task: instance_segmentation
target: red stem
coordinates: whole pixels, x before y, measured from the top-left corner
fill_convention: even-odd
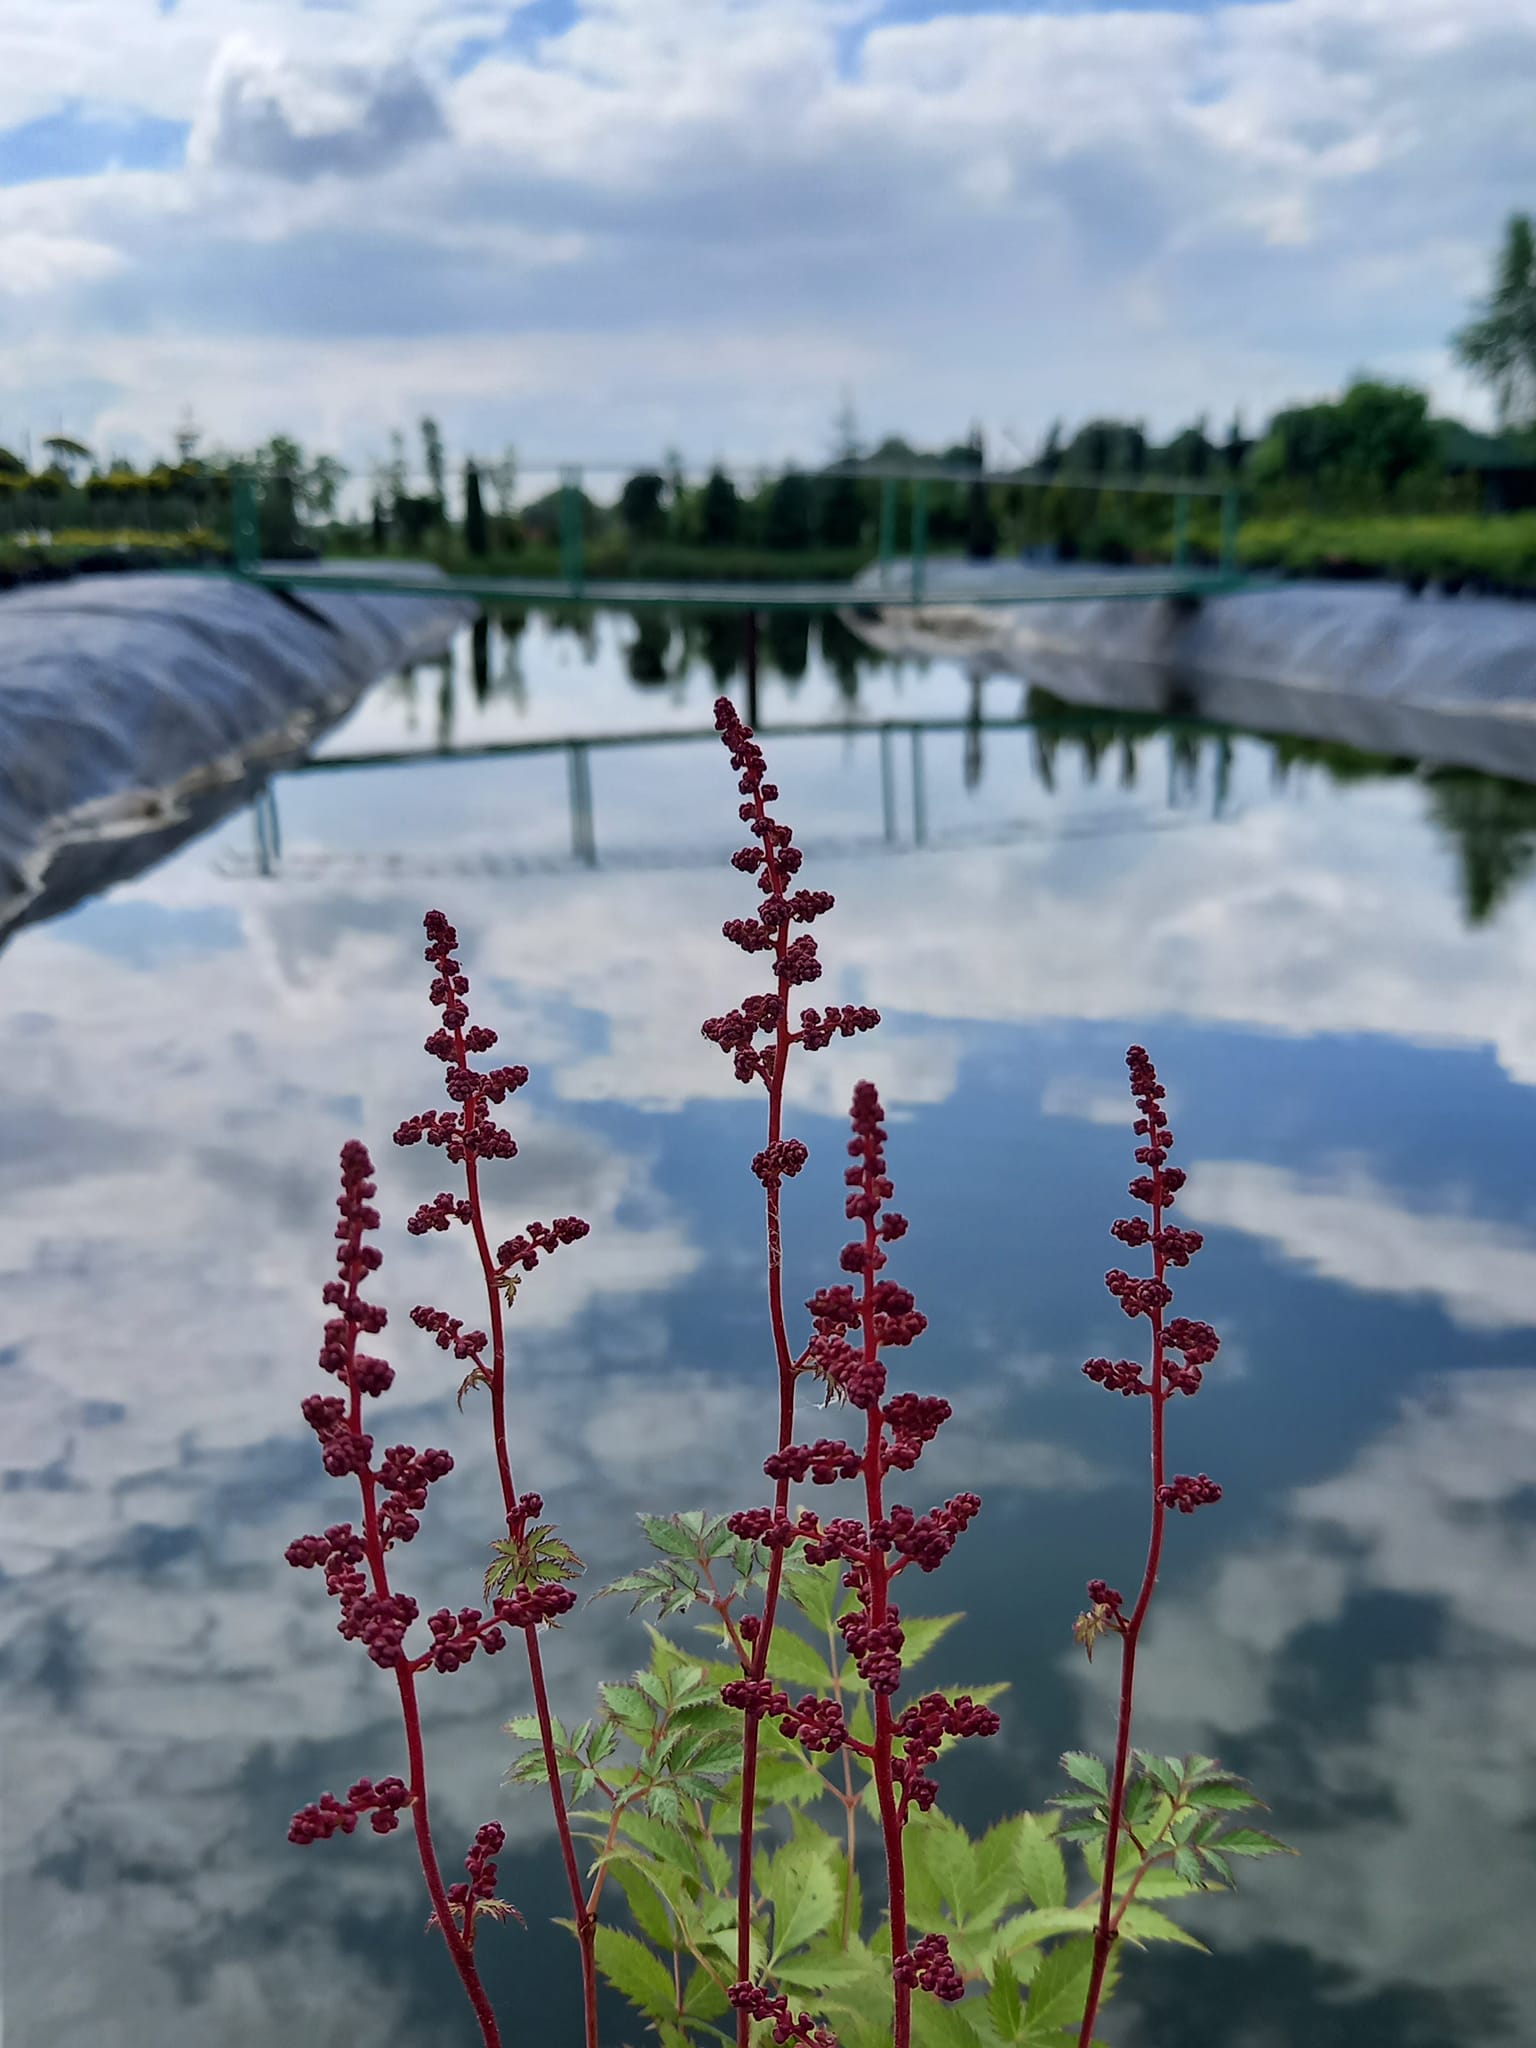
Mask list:
[[[873,1695],[875,1731],[873,1766],[887,1870],[892,1959],[906,1955],[909,1947],[905,1892],[903,1814],[897,1807],[892,1768],[893,1720],[889,1693],[881,1691]],[[879,1399],[870,1404],[863,1471],[869,1527],[884,1518],[883,1486],[884,1419]],[[874,1366],[877,1354],[874,1296],[878,1243],[874,1215],[869,1214],[864,1221],[865,1254],[860,1314],[865,1366]],[[887,1623],[890,1573],[884,1552],[870,1544],[868,1567],[868,1618],[875,1628]],[[911,1984],[893,1977],[894,2007],[893,2048],[909,2048],[911,2033]],[[874,1176],[865,1168],[862,1193],[872,1196]]]
[[[1121,1632],[1123,1646],[1117,1730],[1098,1917],[1094,1935],[1094,1955],[1078,2048],[1090,2048],[1109,1958],[1117,1933],[1114,1921],[1114,1887],[1130,1751],[1136,1660],[1140,1635],[1154,1591],[1162,1546],[1166,1511],[1159,1497],[1164,1481],[1164,1412],[1169,1390],[1164,1385],[1163,1311],[1160,1305],[1152,1311],[1151,1452],[1151,1517],[1147,1556],[1136,1603]],[[1160,1245],[1164,1200],[1162,1168],[1153,1164],[1152,1233],[1155,1280],[1162,1283],[1166,1265]]]
[[[444,1884],[431,1832],[424,1751],[414,1672],[403,1654],[395,1669],[406,1739],[412,1816],[418,1855],[437,1923],[480,2026],[485,2048],[501,2048],[496,2018],[476,1967],[468,1934],[470,1909],[466,1909],[466,1931],[461,1933]],[[358,1476],[362,1499],[365,1549],[375,1596],[390,1598],[386,1557],[379,1523],[376,1476],[366,1467]],[[354,1366],[358,1324],[348,1321],[346,1375],[350,1399],[349,1427],[355,1436],[362,1433],[362,1398]],[[364,1267],[354,1260],[347,1269],[348,1291],[354,1298],[363,1278]]]
[[[777,1448],[782,1451],[793,1441],[796,1371],[787,1333],[783,1297],[780,1183],[770,1177],[766,1189],[766,1220],[769,1312],[778,1380],[779,1402]],[[749,1982],[751,1970],[752,1877],[760,1720],[749,1713],[744,1728],[737,1878],[737,1982]],[[775,1041],[772,1072],[768,1077],[768,1147],[781,1139],[785,1074],[793,1035],[789,1027],[788,984],[779,979],[781,1009]],[[749,1676],[756,1682],[764,1678],[776,1618],[786,1551],[776,1546],[771,1554],[762,1620]],[[772,893],[784,892],[771,833],[761,835]],[[775,1515],[787,1514],[790,1481],[786,1476],[775,1483]],[[737,2048],[749,2048],[750,2017],[744,2008],[737,2013]],[[775,928],[775,962],[783,960],[790,942],[787,924]],[[759,791],[752,792],[757,825],[766,822],[765,806]]]
[[[536,1624],[522,1630],[560,1850],[573,1907],[581,1957],[585,2048],[598,2048],[595,1916],[589,1911],[576,1854],[560,1773]],[[490,1381],[493,1443],[508,1529],[520,1534],[521,1524],[507,1437],[505,1385],[505,1331],[500,1278],[488,1243],[474,1154],[466,1153],[464,1167],[472,1230],[486,1287],[492,1342]],[[455,1028],[456,1058],[461,1069],[469,1064],[460,1026]],[[478,1112],[475,1100],[464,1105],[464,1127],[467,1135]]]

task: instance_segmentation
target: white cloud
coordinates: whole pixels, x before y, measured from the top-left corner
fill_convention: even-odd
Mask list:
[[[1461,1327],[1490,1330],[1536,1327],[1536,1238],[1494,1218],[1407,1208],[1361,1168],[1314,1177],[1256,1162],[1201,1159],[1192,1169],[1189,1187],[1180,1200],[1194,1221],[1253,1234],[1319,1276],[1362,1291],[1436,1300]]]
[[[1410,1402],[1332,1479],[1296,1489],[1261,1540],[1228,1555],[1197,1588],[1160,1598],[1145,1647],[1136,1739],[1158,1750],[1223,1749],[1241,1735],[1282,1774],[1299,1743],[1307,1758],[1301,1785],[1260,1781],[1279,1829],[1304,1857],[1214,1906],[1199,1931],[1225,1949],[1247,1943],[1290,1942],[1345,1971],[1352,1986],[1424,1986],[1452,1995],[1495,1985],[1521,2031],[1536,2021],[1527,1946],[1506,1901],[1523,1893],[1536,1772],[1536,1529],[1525,1507],[1536,1484],[1536,1371],[1456,1372]],[[1385,1593],[1431,1602],[1437,1625],[1400,1638],[1394,1658],[1365,1673],[1351,1642],[1351,1605]],[[1100,1680],[1072,1666],[1101,1728],[1112,1709]],[[1330,1700],[1364,1683],[1363,1717],[1333,1717]],[[1297,1731],[1298,1685],[1316,1684],[1319,1716]],[[1294,1825],[1286,1805],[1299,1794],[1319,1817],[1312,1825]]]
[[[866,8],[787,0],[698,0],[686,10],[594,0],[557,34],[508,5],[386,0],[357,11],[250,0],[233,43],[223,0],[183,0],[169,13],[110,0],[17,0],[0,119],[18,123],[76,102],[194,123],[187,167],[153,175],[155,198],[137,218],[99,179],[55,180],[60,234],[115,250],[133,285],[82,269],[53,273],[21,336],[20,396],[111,379],[140,433],[162,433],[183,398],[170,347],[130,350],[133,339],[173,333],[226,352],[232,376],[199,399],[211,429],[229,435],[342,422],[343,453],[361,460],[383,430],[346,410],[354,361],[369,341],[397,345],[378,410],[418,404],[411,349],[434,351],[432,402],[464,444],[525,431],[516,356],[530,334],[571,352],[570,378],[540,410],[539,439],[600,452],[687,443],[693,453],[770,457],[820,448],[836,390],[852,383],[869,425],[949,435],[974,414],[1032,435],[1048,415],[1114,408],[1170,427],[1199,407],[1257,409],[1328,387],[1366,360],[1429,376],[1445,399],[1467,395],[1445,351],[1504,214],[1529,184],[1534,155],[1521,83],[1536,47],[1536,0],[1403,0],[1276,0],[1208,9],[1046,10],[884,24]],[[762,365],[688,396],[724,343],[753,334]],[[510,382],[500,403],[475,365],[483,339],[507,350]],[[301,388],[266,374],[276,349],[290,354]]]

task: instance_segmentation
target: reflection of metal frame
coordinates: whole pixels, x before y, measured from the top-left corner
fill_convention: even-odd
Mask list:
[[[981,714],[978,689],[969,717],[916,720],[774,722],[774,738],[873,737],[878,741],[881,829],[878,841],[851,841],[842,852],[920,849],[930,844],[925,743],[928,734],[964,734],[967,745],[965,774],[970,787],[979,779],[986,732],[1032,733],[1043,755],[1037,766],[1044,787],[1051,787],[1046,756],[1055,740],[1107,723],[1102,715],[1075,713],[988,718]],[[297,775],[322,774],[565,753],[570,820],[570,860],[589,868],[599,865],[590,756],[637,747],[711,744],[719,738],[713,726],[496,741],[462,747],[310,757],[285,772]],[[275,777],[253,803],[254,855],[250,868],[238,862],[239,871],[266,876],[315,870],[316,855],[283,864]],[[465,865],[476,872],[542,872],[567,865],[567,856],[468,856]],[[909,744],[909,826],[903,838],[897,790],[896,743],[904,734]],[[1032,829],[1026,822],[945,836],[945,843],[991,843]],[[1150,737],[1169,730],[1165,721],[1129,713],[1112,722],[1118,734]],[[1186,742],[1214,736],[1229,751],[1232,736],[1228,728],[1180,720],[1177,728]],[[1087,829],[1096,835],[1124,829],[1147,830],[1152,818],[1139,816],[1129,828],[1099,817]],[[1217,760],[1215,815],[1225,812],[1224,756]],[[693,856],[644,856],[646,866],[690,865]],[[331,853],[317,857],[321,867],[356,865],[359,857]],[[1177,763],[1170,764],[1169,806],[1177,803]],[[718,857],[713,846],[696,857],[702,861]]]

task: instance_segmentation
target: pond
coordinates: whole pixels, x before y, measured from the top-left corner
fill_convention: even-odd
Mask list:
[[[934,1678],[1013,1681],[1000,1737],[944,1762],[944,1803],[971,1824],[1060,1790],[1059,1752],[1111,1744],[1115,1659],[1085,1663],[1070,1636],[1089,1576],[1134,1584],[1143,1547],[1144,1418],[1083,1380],[1082,1359],[1124,1349],[1125,1323],[1101,1285],[1132,1160],[1123,1051],[1145,1041],[1163,1069],[1204,1251],[1179,1300],[1224,1333],[1202,1397],[1176,1413],[1175,1469],[1213,1473],[1224,1500],[1172,1528],[1145,1657],[1138,1738],[1161,1751],[1209,1750],[1254,1779],[1302,1860],[1278,1859],[1183,1915],[1216,1951],[1133,1954],[1101,2032],[1119,2048],[1433,2048],[1533,2038],[1536,1968],[1524,1923],[1536,1841],[1536,965],[1536,809],[1521,788],[1252,737],[1071,714],[1007,679],[870,661],[837,622],[776,626],[760,694],[766,748],[813,885],[834,890],[820,997],[878,1004],[881,1031],[798,1063],[791,1125],[813,1154],[787,1198],[790,1301],[837,1276],[842,1118],[858,1074],[880,1083],[907,1237],[897,1267],[931,1320],[909,1370],[956,1410],[920,1475],[929,1489],[975,1486],[985,1512],[915,1606],[964,1612]],[[522,1155],[490,1181],[499,1221],[577,1211],[593,1232],[527,1282],[515,1313],[517,1462],[601,1585],[640,1557],[638,1511],[755,1503],[772,1435],[757,1182],[761,1110],[697,1027],[758,983],[718,926],[748,909],[729,768],[707,725],[737,628],[531,618],[468,635],[449,661],[382,684],[268,797],[110,894],[14,936],[0,957],[4,1178],[4,1975],[11,2048],[462,2043],[471,2037],[403,1834],[291,1849],[284,1832],[297,1805],[403,1763],[389,1681],[337,1636],[319,1584],[283,1563],[286,1542],[347,1512],[297,1411],[313,1388],[339,1144],[359,1134],[378,1158],[393,1433],[460,1456],[401,1575],[431,1605],[471,1598],[498,1518],[477,1415],[455,1412],[453,1368],[407,1318],[418,1300],[473,1315],[474,1279],[458,1237],[408,1238],[403,1218],[438,1185],[438,1161],[387,1142],[402,1117],[438,1101],[419,921],[436,904],[457,922],[480,1016],[534,1075],[511,1117]],[[541,1795],[499,1788],[525,1686],[509,1656],[435,1682],[426,1702],[441,1839],[449,1848],[493,1812],[510,1830],[500,1889],[528,1916],[484,1944],[510,2041],[576,2040],[571,1944]],[[582,1607],[547,1645],[557,1707],[573,1715],[640,1655],[638,1625],[613,1600]]]

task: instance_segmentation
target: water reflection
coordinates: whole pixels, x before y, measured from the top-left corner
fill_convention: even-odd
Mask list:
[[[1097,1283],[1127,1166],[1120,1055],[1131,1036],[1153,1042],[1179,1098],[1192,1211],[1211,1240],[1188,1301],[1227,1333],[1209,1393],[1180,1416],[1180,1454],[1228,1487],[1221,1511],[1175,1532],[1150,1670],[1148,1739],[1220,1748],[1258,1777],[1305,1856],[1210,1911],[1219,1961],[1137,1959],[1106,2036],[1126,2047],[1453,2047],[1531,2031],[1536,1973],[1517,1936],[1531,1809],[1536,1217],[1524,1164],[1536,1135],[1536,913],[1511,857],[1497,914],[1471,925],[1453,847],[1502,845],[1484,788],[1218,732],[1071,712],[954,665],[860,670],[853,703],[816,627],[800,675],[769,674],[762,703],[785,807],[839,908],[826,927],[826,999],[880,1002],[882,1032],[801,1065],[793,1120],[813,1151],[791,1218],[792,1299],[822,1280],[841,1237],[837,1118],[866,1065],[894,1105],[893,1164],[913,1229],[902,1258],[935,1328],[912,1367],[958,1411],[934,1485],[977,1483],[987,1513],[931,1598],[968,1609],[953,1675],[1031,1674],[985,1767],[945,1765],[950,1804],[968,1815],[1049,1796],[1061,1747],[1105,1738],[1104,1679],[1064,1655],[1085,1577],[1135,1568],[1141,1453],[1133,1424],[1076,1372],[1124,1328]],[[764,1369],[752,1105],[696,1026],[747,986],[718,925],[741,908],[729,777],[703,727],[713,681],[671,628],[654,685],[630,680],[637,625],[602,623],[590,669],[570,627],[530,618],[370,696],[321,750],[333,765],[279,778],[263,875],[242,817],[99,901],[13,938],[0,977],[0,1125],[5,1131],[1,1674],[6,1690],[4,1978],[13,2044],[87,2048],[295,2039],[436,2048],[463,2033],[403,1843],[286,1847],[287,1813],[326,1784],[399,1763],[388,1699],[281,1546],[337,1509],[296,1409],[312,1385],[335,1147],[357,1130],[377,1141],[430,1094],[418,918],[442,893],[506,1044],[535,1074],[494,1199],[509,1220],[577,1209],[595,1229],[518,1298],[519,1458],[600,1580],[630,1562],[638,1508],[754,1497]],[[537,2041],[573,2038],[560,1897],[538,1801],[501,1793],[497,1723],[525,1703],[505,1659],[441,1682],[430,1702],[446,1840],[495,1810],[513,1830],[505,1886],[531,1919],[494,1949],[495,1987]],[[407,1239],[400,1220],[436,1187],[431,1160],[378,1143],[398,1432],[462,1456],[410,1565],[427,1599],[468,1597],[497,1498],[443,1362],[403,1314],[414,1300],[466,1301],[459,1244]],[[559,1633],[550,1661],[567,1710],[632,1658],[630,1624],[606,1602]]]

